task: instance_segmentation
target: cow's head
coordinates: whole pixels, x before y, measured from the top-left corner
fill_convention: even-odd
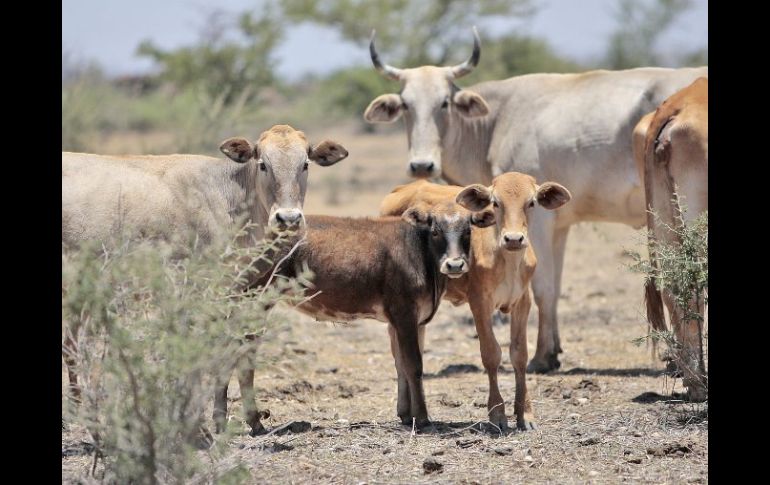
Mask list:
[[[539,186],[533,177],[517,172],[508,172],[494,178],[489,188],[476,183],[465,188],[457,195],[456,202],[470,211],[480,211],[492,206],[496,225],[496,233],[499,247],[509,251],[517,251],[525,248],[529,245],[528,236],[528,219],[536,205],[549,210],[554,210],[568,202],[571,198],[570,192],[560,184],[553,182],[546,182]]]
[[[474,26],[474,46],[472,56],[463,63],[452,67],[425,66],[409,69],[398,69],[381,62],[374,43],[375,31],[372,32],[370,47],[371,58],[375,68],[387,78],[400,81],[402,88],[399,94],[384,94],[371,101],[364,114],[364,119],[371,123],[386,123],[395,121],[403,114],[406,123],[409,148],[408,172],[410,176],[421,178],[438,177],[441,173],[442,140],[450,123],[461,121],[453,118],[461,117],[470,118],[487,116],[489,109],[486,102],[479,94],[459,88],[453,81],[471,72],[478,63],[480,56],[480,42],[478,34]]]
[[[256,191],[259,203],[268,215],[268,225],[273,228],[284,229],[297,226],[303,228],[305,223],[302,209],[306,191],[309,161],[313,161],[321,166],[330,166],[347,157],[349,152],[341,145],[335,142],[326,140],[314,146],[310,144],[302,131],[298,131],[287,125],[276,125],[261,134],[256,144],[252,145],[247,139],[237,137],[224,140],[219,149],[232,160],[238,163],[244,163],[256,159],[255,176]]]
[[[476,213],[472,213],[460,206],[451,198],[433,205],[421,202],[407,209],[402,215],[403,219],[415,226],[429,231],[428,240],[428,252],[434,260],[440,272],[451,278],[459,278],[469,270],[469,264],[471,225],[486,227],[494,224],[494,215],[492,211],[487,210]]]

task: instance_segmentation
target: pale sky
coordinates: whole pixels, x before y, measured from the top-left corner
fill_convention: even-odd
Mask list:
[[[213,2],[198,0],[62,0],[62,46],[79,59],[97,61],[110,74],[120,74],[146,72],[153,66],[149,60],[134,56],[139,41],[149,38],[162,48],[167,49],[195,43],[206,13],[216,6],[234,14],[260,5],[260,0],[220,0]],[[546,39],[559,53],[578,61],[589,61],[602,55],[608,37],[615,26],[612,14],[616,0],[534,0],[539,9],[533,17],[525,21],[517,19],[503,20],[490,26],[494,34],[509,30]],[[284,77],[295,79],[309,72],[320,74],[345,66],[369,63],[367,44],[357,45],[342,40],[333,30],[306,24],[290,28],[276,53],[279,60],[277,71]],[[691,51],[708,43],[708,0],[694,0],[692,8],[679,17],[660,42],[671,52]]]

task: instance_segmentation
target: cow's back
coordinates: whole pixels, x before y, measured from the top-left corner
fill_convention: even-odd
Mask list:
[[[444,186],[435,184],[423,179],[403,185],[395,187],[383,200],[380,206],[380,216],[399,216],[409,208],[419,203],[423,203],[432,206],[448,198],[455,197],[464,187],[451,185]]]
[[[229,183],[226,173],[217,173],[228,170],[226,162],[210,157],[191,155],[145,156],[128,156],[122,157],[62,152],[62,239],[65,244],[75,244],[87,240],[107,241],[114,237],[131,236],[168,239],[187,230],[196,231],[206,241],[228,221],[227,201],[222,192],[223,185]]]
[[[299,246],[284,274],[290,277],[296,276],[306,267],[315,274],[309,294],[319,293],[299,309],[320,319],[342,321],[357,318],[372,318],[388,322],[385,308],[404,307],[412,303],[412,299],[425,300],[425,306],[430,307],[431,300],[426,294],[428,287],[432,290],[431,275],[426,274],[428,268],[435,263],[427,259],[425,235],[420,236],[420,231],[399,218],[394,217],[378,218],[350,218],[309,215],[307,221],[306,243]],[[429,307],[424,313],[430,314]],[[403,302],[393,301],[401,298]]]
[[[496,91],[493,97],[499,100],[492,110],[497,117],[488,155],[493,175],[516,170],[532,175],[539,180],[552,180],[569,187],[573,197],[572,203],[558,212],[565,223],[589,220],[625,222],[636,225],[644,223],[643,189],[634,163],[631,139],[633,128],[643,115],[655,109],[663,100],[698,77],[707,74],[707,68],[640,68],[622,71],[594,71],[576,74],[534,74],[478,85],[478,92],[486,98],[489,91]]]

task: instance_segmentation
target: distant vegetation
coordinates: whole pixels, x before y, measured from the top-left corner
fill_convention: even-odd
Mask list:
[[[275,52],[287,27],[309,21],[338,31],[342,37],[366,49],[372,27],[377,29],[377,43],[385,62],[402,68],[426,64],[444,65],[462,62],[472,51],[471,25],[478,25],[482,40],[482,59],[477,69],[459,84],[463,85],[535,72],[573,72],[597,67],[620,68],[656,64],[661,60],[655,45],[658,38],[690,4],[689,0],[618,1],[616,12],[618,27],[609,39],[606,55],[591,65],[582,65],[557,53],[545,40],[514,33],[492,38],[485,27],[492,20],[514,16],[526,19],[539,5],[533,0],[443,0],[426,4],[417,0],[381,0],[361,2],[342,0],[277,0],[261,9],[227,17],[219,10],[206,17],[206,27],[195,44],[165,51],[148,39],[137,46],[137,54],[154,60],[157,74],[107,79],[96,65],[75,62],[64,52],[62,58],[62,150],[104,152],[123,148],[109,146],[112,134],[137,134],[142,143],[131,143],[132,151],[215,153],[221,139],[238,134],[254,136],[278,120],[305,126],[356,119],[362,129],[371,130],[375,127],[364,123],[361,116],[368,103],[379,94],[398,90],[397,84],[382,78],[369,64],[342,69],[322,77],[312,76],[294,83],[277,77]],[[707,62],[707,47],[700,50],[682,53],[676,61],[681,65],[701,65]]]

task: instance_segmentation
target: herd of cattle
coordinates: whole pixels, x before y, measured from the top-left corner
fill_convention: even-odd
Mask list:
[[[395,188],[383,201],[378,219],[303,215],[309,162],[328,167],[349,156],[341,144],[327,140],[312,145],[303,133],[283,124],[267,129],[254,144],[243,138],[230,138],[219,146],[226,159],[194,155],[112,156],[62,152],[62,241],[69,249],[87,240],[105,240],[125,230],[142,237],[168,239],[191,232],[207,244],[247,221],[251,223],[242,244],[251,244],[288,227],[298,229],[304,240],[274,271],[292,278],[302,267],[313,270],[313,296],[298,308],[318,319],[339,321],[370,317],[387,323],[398,377],[397,414],[404,423],[421,427],[429,422],[422,382],[422,356],[425,326],[436,312],[442,298],[458,305],[468,302],[478,331],[481,357],[489,380],[488,410],[490,423],[507,428],[504,400],[496,382],[502,354],[491,325],[495,310],[510,314],[511,337],[510,356],[515,373],[514,412],[518,429],[535,428],[532,405],[527,395],[525,372],[547,372],[560,367],[557,310],[566,240],[571,225],[583,221],[611,221],[642,227],[646,221],[658,241],[676,242],[676,234],[652,218],[646,209],[652,208],[674,228],[678,206],[671,201],[674,189],[688,202],[687,222],[708,209],[707,192],[707,68],[646,68],[566,74],[531,74],[459,88],[454,81],[472,71],[480,60],[480,41],[474,28],[474,51],[466,62],[452,67],[425,66],[401,69],[382,63],[371,38],[370,53],[375,69],[401,85],[400,93],[377,96],[363,114],[370,123],[390,122],[404,116],[409,149],[408,172],[419,181]],[[683,353],[699,347],[698,322],[675,307],[670,294],[648,281],[646,290],[648,317],[654,329],[666,329],[662,303],[666,304]],[[692,399],[705,399],[703,357],[679,360],[685,383]],[[528,364],[526,329],[530,305],[530,283],[540,316],[536,352]],[[213,414],[219,430],[227,414],[227,379],[218,386]],[[254,435],[264,430],[255,401],[244,401],[244,412]],[[72,388],[77,390],[77,378],[66,340],[62,346]],[[252,390],[254,370],[238,371],[243,394]],[[440,185],[423,179],[442,177],[449,185]]]

